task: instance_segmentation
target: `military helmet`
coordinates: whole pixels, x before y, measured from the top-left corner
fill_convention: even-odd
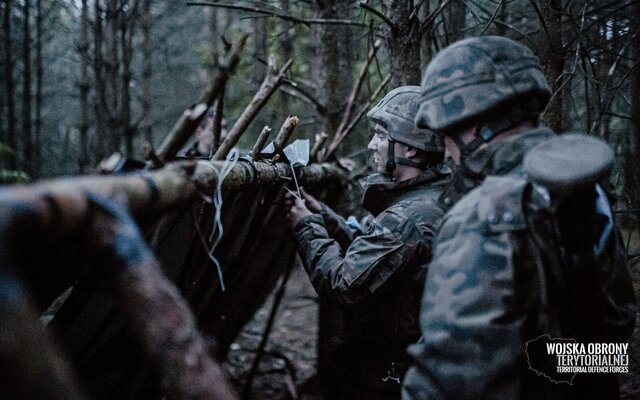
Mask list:
[[[537,58],[529,48],[510,39],[497,36],[486,36],[465,39],[452,44],[438,53],[429,64],[422,78],[422,102],[416,120],[418,126],[444,132],[469,120],[493,111],[505,104],[513,104],[513,100],[527,100],[529,111],[537,115],[543,110],[550,97],[551,91]]]
[[[387,129],[389,140],[403,143],[415,148],[428,152],[444,152],[444,145],[442,137],[427,129],[419,128],[415,126],[415,121],[416,115],[420,106],[420,87],[416,86],[404,86],[392,90],[374,107],[367,113],[367,117],[371,120],[381,124]]]

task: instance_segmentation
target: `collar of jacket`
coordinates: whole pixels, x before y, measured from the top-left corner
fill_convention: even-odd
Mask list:
[[[445,180],[450,174],[448,167],[438,165],[429,168],[416,177],[398,182],[383,178],[380,174],[375,174],[367,178],[365,182],[362,184],[365,189],[362,203],[364,208],[376,216],[383,211],[392,205],[400,201],[406,195],[410,192],[417,191],[430,187],[434,183]]]
[[[465,160],[463,165],[455,168],[451,178],[438,199],[439,204],[443,209],[448,210],[467,193],[480,184],[487,175],[503,175],[514,172],[521,167],[524,156],[530,148],[556,135],[553,131],[545,127],[539,127],[503,141],[491,143],[485,148],[478,151]]]
[[[552,130],[546,127],[539,127],[522,134],[514,136],[503,141],[491,143],[485,148],[475,153],[465,160],[463,167],[465,175],[476,178],[480,183],[486,176],[493,175],[504,175],[515,172],[521,167],[524,157],[529,150],[536,145],[557,135]]]

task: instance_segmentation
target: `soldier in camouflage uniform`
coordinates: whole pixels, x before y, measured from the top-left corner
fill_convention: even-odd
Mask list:
[[[441,138],[426,130],[416,128],[414,122],[419,105],[420,89],[417,85],[393,89],[367,114],[373,126],[373,137],[369,145],[379,173],[365,191],[363,205],[374,216],[360,229],[350,229],[344,219],[304,193],[305,202],[288,195],[288,218],[298,244],[298,251],[312,283],[320,296],[335,303],[343,310],[344,340],[341,368],[348,373],[334,399],[400,399],[400,382],[409,363],[405,348],[419,338],[418,315],[426,262],[431,258],[431,241],[444,211],[436,202],[447,176],[440,170],[444,147]]]
[[[487,36],[458,41],[436,55],[423,75],[422,103],[416,123],[444,135],[446,151],[459,166],[452,181],[472,182],[476,186],[448,211],[437,234],[425,284],[420,320],[422,339],[408,351],[415,360],[403,383],[403,399],[606,399],[618,397],[616,374],[577,374],[572,384],[554,383],[530,370],[525,352],[526,342],[548,333],[551,337],[575,338],[579,342],[625,342],[633,330],[636,307],[625,256],[607,196],[598,182],[607,177],[614,156],[606,144],[595,138],[576,134],[558,135],[537,123],[551,93],[536,56],[526,47],[506,38]]]

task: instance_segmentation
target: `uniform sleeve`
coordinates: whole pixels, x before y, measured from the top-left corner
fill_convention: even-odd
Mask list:
[[[408,348],[414,364],[407,374],[403,386],[403,399],[443,399],[518,398],[518,380],[514,366],[523,352],[520,335],[523,319],[509,310],[514,301],[513,272],[514,253],[513,232],[505,232],[484,236],[476,227],[463,224],[458,225],[445,223],[438,235],[434,257],[427,274],[421,309],[420,323],[423,336],[418,343]]]
[[[344,252],[357,236],[365,233],[351,227],[343,217],[337,214],[330,208],[324,204],[322,204],[322,208],[319,214],[322,216],[326,230],[331,238],[334,238]]]
[[[318,215],[307,216],[300,221],[294,230],[300,256],[312,283],[319,295],[341,305],[357,303],[379,289],[404,266],[414,264],[425,256],[425,252],[430,252],[430,240],[425,241],[421,232],[411,220],[402,214],[387,210],[378,216],[365,233],[354,240],[346,251],[342,251],[338,243],[328,233],[322,217]]]

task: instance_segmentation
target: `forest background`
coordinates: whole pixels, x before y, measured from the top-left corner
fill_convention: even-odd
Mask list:
[[[278,69],[289,59],[294,60],[283,84],[252,122],[238,146],[249,148],[265,124],[278,128],[289,114],[301,118],[295,137],[313,138],[325,131],[330,137],[339,131],[345,109],[368,54],[378,39],[383,44],[368,67],[353,113],[363,110],[380,84],[388,78],[386,90],[403,85],[420,85],[421,70],[438,50],[463,37],[494,34],[508,36],[532,48],[541,60],[554,94],[543,118],[556,131],[581,131],[604,138],[616,152],[616,161],[611,180],[623,226],[636,228],[640,197],[640,54],[640,1],[634,0],[367,0],[291,0],[186,2],[162,0],[3,0],[1,4],[0,157],[0,182],[21,181],[87,172],[104,158],[116,151],[141,160],[145,140],[157,147],[183,112],[193,104],[220,67],[230,47],[246,32],[250,33],[248,46],[235,74],[229,80],[222,105],[224,116],[231,127],[256,92],[268,71],[269,54],[274,54]],[[359,167],[366,167],[367,124],[363,120],[340,146],[336,154],[353,158]],[[630,233],[626,241],[637,241]]]

